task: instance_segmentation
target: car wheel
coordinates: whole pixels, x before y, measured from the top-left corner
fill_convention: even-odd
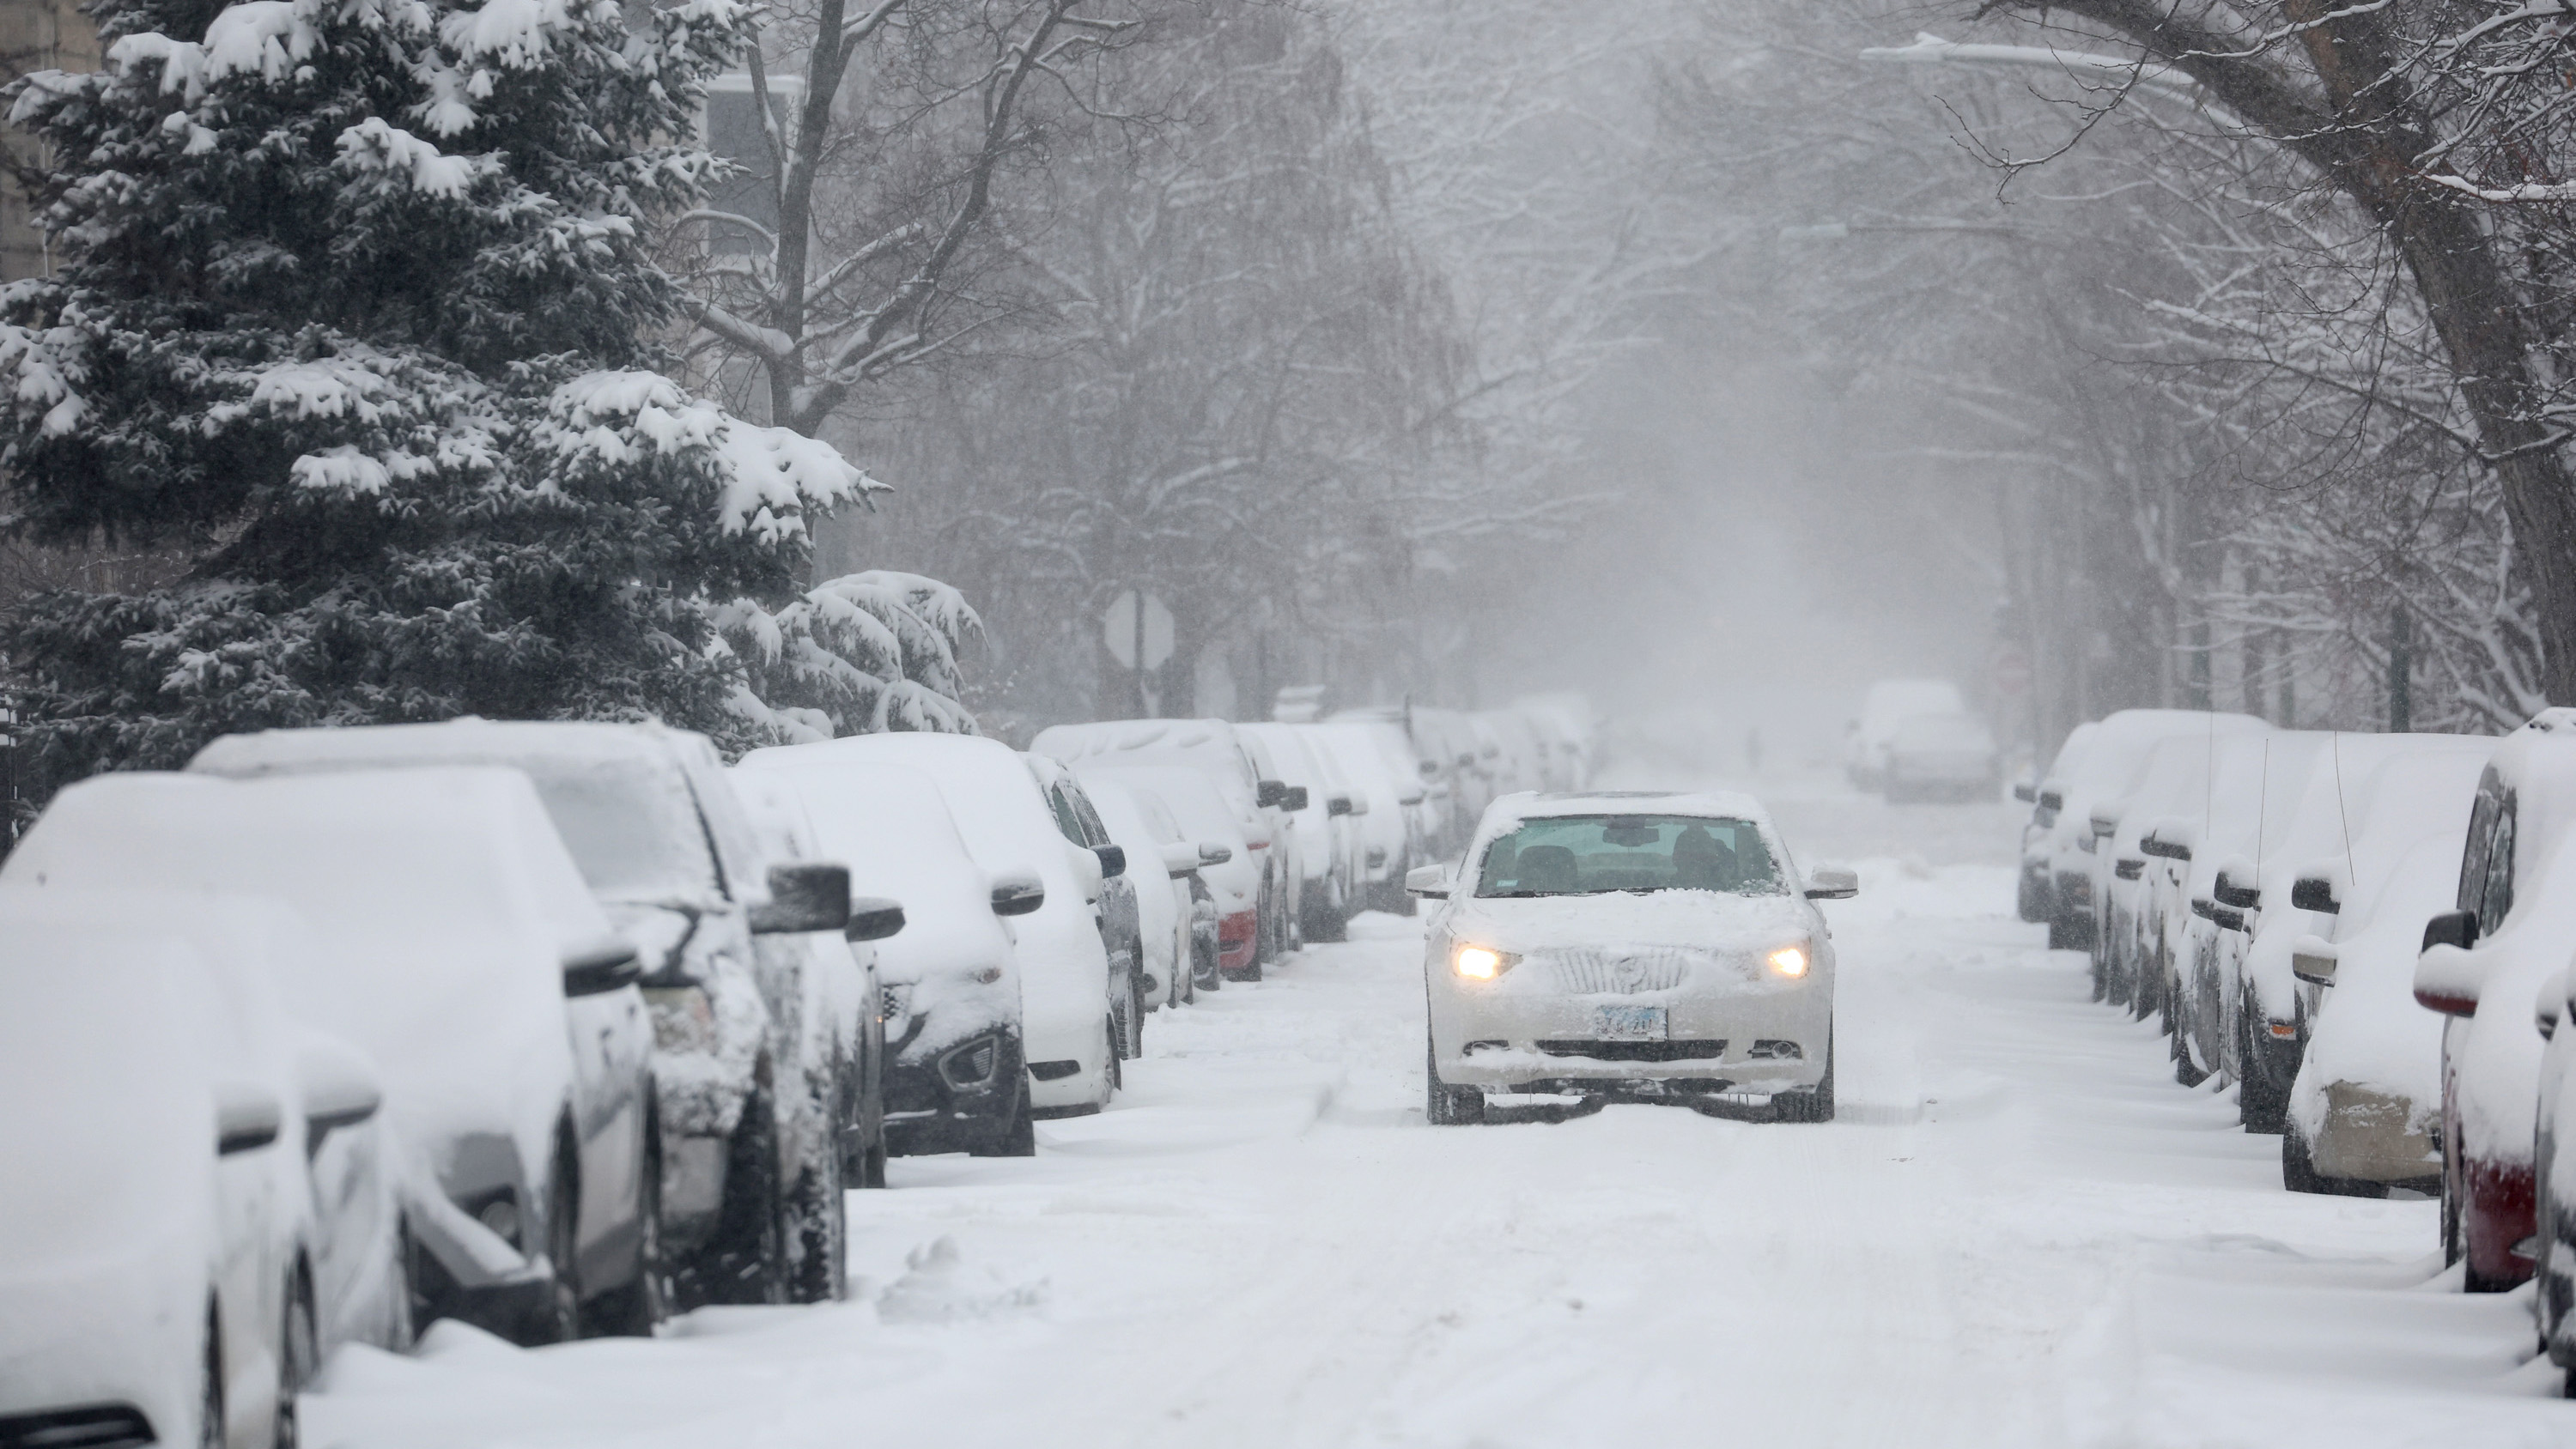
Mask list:
[[[210,1300],[206,1314],[205,1342],[201,1363],[201,1385],[197,1439],[200,1449],[225,1449],[229,1437],[219,1308]]]
[[[280,1343],[280,1379],[272,1439],[275,1449],[296,1449],[300,1442],[300,1395],[314,1379],[320,1367],[320,1352],[310,1285],[306,1276],[300,1269],[289,1278]]]
[[[586,1316],[590,1328],[600,1336],[651,1337],[668,1315],[676,1295],[661,1231],[661,1169],[658,1126],[648,1117],[645,1129],[646,1149],[638,1177],[637,1204],[638,1245],[634,1277],[629,1283],[601,1295]]]
[[[552,1271],[547,1298],[537,1321],[530,1326],[530,1345],[569,1342],[581,1337],[580,1291],[578,1277],[578,1209],[577,1184],[568,1147],[559,1140],[555,1164],[549,1176],[546,1198],[545,1242]]]
[[[1826,1050],[1827,1066],[1821,1079],[1812,1087],[1779,1094],[1772,1099],[1775,1120],[1787,1122],[1820,1123],[1834,1121],[1837,1110],[1836,1083],[1836,1054],[1830,1028]]]
[[[683,1293],[683,1307],[704,1304],[778,1304],[787,1301],[787,1270],[776,1113],[770,1087],[760,1086],[750,1096],[728,1148],[724,1191],[718,1221],[708,1241],[693,1255]]]
[[[1442,1082],[1437,1071],[1436,1053],[1426,1033],[1426,1120],[1433,1125],[1481,1125],[1486,1119],[1484,1094],[1480,1089],[1452,1087]]]
[[[795,1303],[807,1304],[837,1301],[846,1295],[847,1212],[842,1156],[835,1146],[813,1153],[788,1204],[794,1238],[795,1260],[789,1272],[788,1300]]]
[[[2285,1132],[2287,1093],[2274,1084],[2271,1074],[2262,1068],[2263,1039],[2254,1035],[2257,1022],[2264,1019],[2256,1003],[2249,996],[2239,1008],[2238,1050],[2244,1066],[2239,1083],[2240,1118],[2245,1131],[2262,1135]]]

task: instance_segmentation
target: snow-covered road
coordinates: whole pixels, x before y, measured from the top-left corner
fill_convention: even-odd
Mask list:
[[[2013,815],[1999,806],[1897,810],[1821,793],[1779,806],[1785,834],[1806,860],[1857,859],[1865,894],[1830,908],[1840,952],[1841,1121],[1823,1126],[1759,1125],[1633,1105],[1570,1120],[1434,1130],[1422,1122],[1422,993],[1414,922],[1368,916],[1352,943],[1311,948],[1268,979],[1153,1018],[1126,1096],[1103,1117],[1043,1125],[1036,1160],[898,1159],[893,1191],[853,1194],[853,1299],[827,1308],[702,1311],[654,1342],[602,1341],[527,1352],[442,1324],[415,1358],[345,1352],[306,1417],[321,1446],[1015,1446],[1542,1446],[1748,1443],[1948,1445],[2576,1445],[2576,1406],[2543,1399],[2555,1381],[2531,1352],[2527,1298],[2465,1298],[2439,1273],[2433,1204],[2290,1196],[2278,1188],[2277,1139],[2243,1135],[2223,1098],[2174,1086],[2159,1037],[2086,1002],[2083,965],[2010,917]]]

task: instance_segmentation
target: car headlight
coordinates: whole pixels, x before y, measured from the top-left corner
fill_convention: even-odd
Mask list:
[[[1772,970],[1782,976],[1793,978],[1803,977],[1811,966],[1811,956],[1805,944],[1793,944],[1778,948],[1769,953],[1766,960]]]
[[[1453,970],[1460,977],[1473,980],[1491,980],[1508,970],[1520,959],[1518,955],[1472,944],[1459,944],[1452,953]]]

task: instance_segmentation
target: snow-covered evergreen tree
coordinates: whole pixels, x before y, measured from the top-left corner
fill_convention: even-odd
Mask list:
[[[35,75],[11,88],[11,115],[58,163],[36,200],[65,260],[59,275],[0,289],[0,435],[11,529],[25,537],[186,541],[200,561],[180,587],[139,595],[57,593],[26,609],[5,634],[44,773],[56,782],[101,767],[173,764],[216,732],[273,725],[494,716],[668,719],[746,744],[777,737],[777,719],[746,694],[746,661],[720,631],[801,607],[810,518],[880,487],[823,442],[733,419],[663,376],[677,292],[648,256],[649,224],[695,202],[715,163],[693,144],[701,86],[741,45],[746,13],[734,0],[623,8],[613,0],[99,0],[105,70]]]

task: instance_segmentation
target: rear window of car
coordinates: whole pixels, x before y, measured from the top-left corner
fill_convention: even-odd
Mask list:
[[[1775,859],[1753,821],[1723,817],[1617,814],[1533,818],[1490,843],[1483,857],[1475,895],[1484,899],[1692,889],[1744,895],[1772,895],[1786,892]]]

